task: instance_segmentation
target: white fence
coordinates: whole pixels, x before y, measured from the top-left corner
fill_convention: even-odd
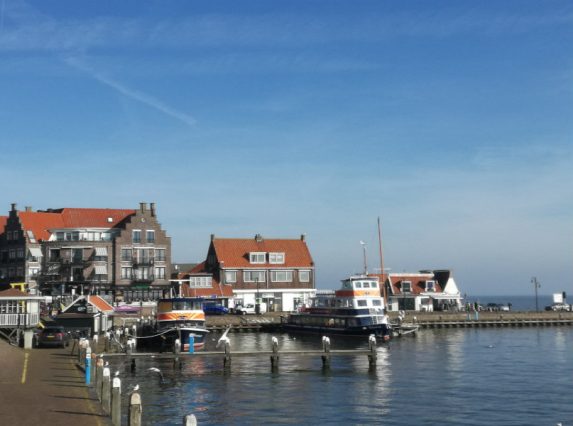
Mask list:
[[[21,327],[34,326],[39,323],[40,317],[38,313],[31,313],[27,314],[0,314],[0,327]]]

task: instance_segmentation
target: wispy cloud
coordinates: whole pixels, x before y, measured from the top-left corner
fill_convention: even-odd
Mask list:
[[[75,68],[84,72],[99,82],[111,88],[121,94],[127,97],[157,110],[190,126],[194,126],[197,122],[195,118],[176,109],[145,93],[137,90],[132,89],[121,83],[110,78],[91,68],[76,58],[68,57],[64,59],[65,63]]]

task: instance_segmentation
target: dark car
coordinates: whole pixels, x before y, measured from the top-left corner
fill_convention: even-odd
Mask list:
[[[63,347],[61,348],[68,346],[69,342],[69,337],[63,326],[48,326],[41,330],[37,335],[36,345],[39,347],[49,347],[47,346]]]
[[[203,310],[206,315],[221,315],[228,314],[229,312],[228,308],[222,305],[218,304],[204,304],[203,306]]]

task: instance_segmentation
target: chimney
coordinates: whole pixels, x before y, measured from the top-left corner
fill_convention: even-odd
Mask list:
[[[211,237],[211,241],[214,241],[215,237],[215,234],[211,234],[210,239]]]
[[[146,210],[146,203],[142,202],[140,202],[140,210],[143,214]]]
[[[255,241],[260,243],[261,242],[263,241],[263,237],[259,234],[256,234],[255,237]]]
[[[30,206],[26,206],[25,209],[26,212],[32,212],[32,207]]]
[[[155,217],[155,203],[150,203],[150,206],[151,216]]]
[[[305,241],[306,234],[301,234],[301,238],[300,236],[301,241]]]
[[[11,205],[11,209],[12,211],[16,211],[17,209],[17,207],[16,209],[17,205],[16,203],[12,203]]]

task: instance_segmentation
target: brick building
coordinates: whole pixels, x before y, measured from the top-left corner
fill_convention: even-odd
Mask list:
[[[229,298],[232,291],[233,300],[228,300],[233,305],[255,303],[258,298],[261,303],[266,303],[269,310],[276,311],[290,311],[307,302],[315,293],[315,267],[304,236],[299,239],[265,239],[260,234],[250,239],[216,238],[212,234],[206,260],[184,275],[187,280],[185,293],[190,295],[194,294],[193,289],[205,287],[200,293],[212,294],[221,299]]]
[[[65,208],[34,211],[29,207],[19,212],[14,203],[3,226],[0,218],[0,287],[6,287],[13,283],[24,282],[32,293],[38,293],[58,295],[74,293],[103,294],[123,301],[155,300],[168,291],[171,263],[171,241],[157,220],[154,204],[141,203],[138,210],[120,209]]]

